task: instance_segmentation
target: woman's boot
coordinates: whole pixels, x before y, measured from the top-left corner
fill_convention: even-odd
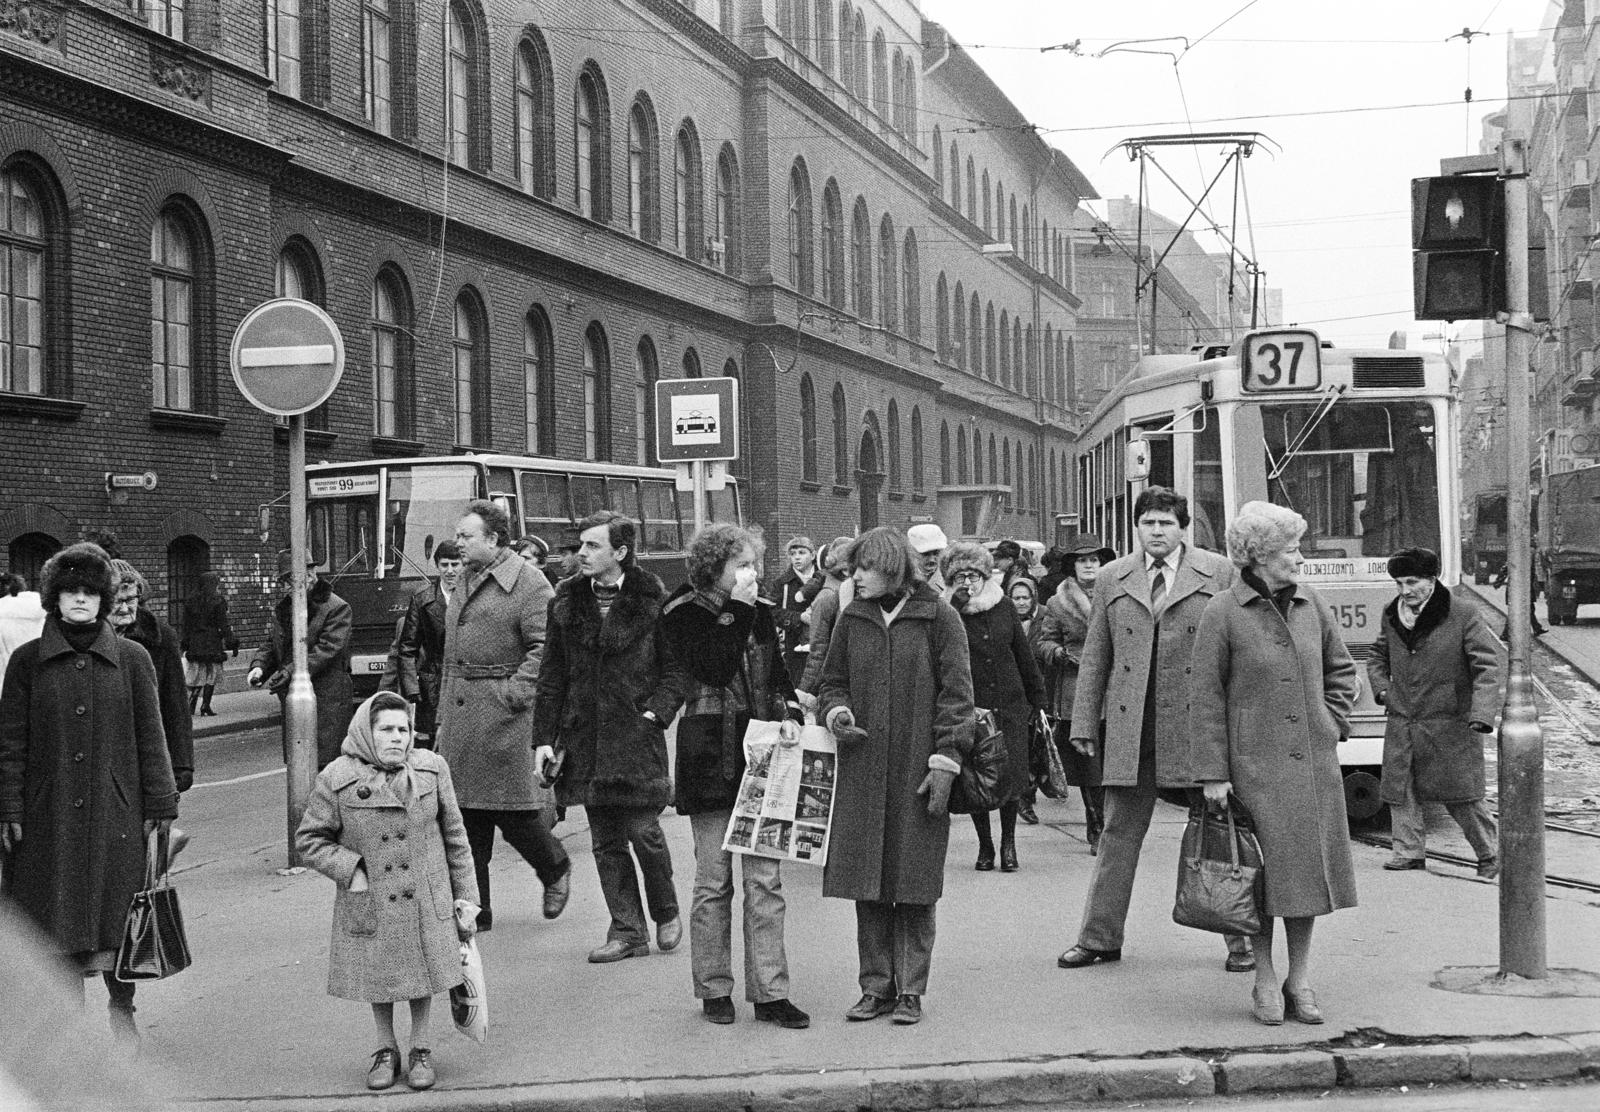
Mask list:
[[[1019,866],[1015,842],[1015,832],[1019,809],[1016,803],[1003,804],[1000,810],[1001,826],[1000,868],[1002,872],[1018,872]]]
[[[215,685],[205,685],[202,690],[202,702],[200,710],[201,716],[216,716],[216,712],[212,709],[211,701],[215,690]]]
[[[972,814],[972,820],[979,840],[979,849],[975,869],[979,871],[992,871],[995,866],[995,849],[992,837],[988,812],[979,811]]]
[[[201,686],[192,686],[188,687],[190,711],[192,717],[198,713],[202,690]]]

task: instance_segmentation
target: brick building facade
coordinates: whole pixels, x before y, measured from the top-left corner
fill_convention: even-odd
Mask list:
[[[1,0],[0,105],[0,249],[13,263],[0,293],[0,422],[8,480],[0,520],[7,566],[32,577],[50,551],[93,530],[109,528],[173,614],[204,567],[224,572],[248,636],[257,631],[286,523],[287,445],[282,428],[241,400],[228,374],[228,339],[247,310],[277,294],[321,303],[342,327],[349,361],[340,389],[310,421],[310,458],[340,460],[478,449],[648,463],[651,378],[735,373],[744,389],[746,513],[775,537],[926,520],[987,494],[986,533],[1048,540],[1069,495],[1077,298],[1069,289],[1072,213],[1093,190],[1067,158],[1044,144],[972,59],[909,0],[859,4],[800,0],[571,0],[556,18],[512,0],[240,0],[124,0],[22,4]],[[106,492],[104,474],[156,472],[156,489]]]

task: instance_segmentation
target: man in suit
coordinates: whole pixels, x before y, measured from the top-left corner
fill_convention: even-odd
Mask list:
[[[1188,742],[1188,679],[1195,632],[1207,603],[1230,585],[1235,573],[1229,559],[1185,544],[1184,537],[1190,522],[1188,499],[1165,487],[1150,486],[1140,494],[1133,508],[1141,550],[1111,562],[1098,575],[1073,704],[1070,744],[1092,757],[1103,726],[1104,824],[1077,943],[1058,958],[1058,966],[1070,969],[1120,960],[1124,926],[1142,843],[1150,823],[1159,789],[1193,789]],[[1245,972],[1255,968],[1247,937],[1228,936],[1227,970]]]

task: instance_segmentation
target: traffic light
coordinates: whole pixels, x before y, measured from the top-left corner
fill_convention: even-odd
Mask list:
[[[1505,305],[1504,237],[1504,195],[1502,183],[1493,175],[1457,175],[1412,180],[1412,212],[1415,319],[1424,320],[1490,319]]]

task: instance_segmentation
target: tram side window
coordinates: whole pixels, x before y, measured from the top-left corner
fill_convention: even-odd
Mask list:
[[[1196,416],[1197,426],[1193,439],[1194,465],[1191,538],[1198,548],[1222,553],[1224,547],[1225,506],[1220,431],[1215,407],[1207,407]]]
[[[676,495],[673,482],[647,479],[640,482],[643,529],[642,543],[644,552],[661,553],[684,551],[683,540],[681,534]]]
[[[388,530],[387,575],[405,578],[429,576],[434,546],[444,540],[453,539],[457,522],[467,503],[480,496],[477,468],[469,464],[390,466],[388,473]]]
[[[576,542],[568,502],[568,476],[564,474],[525,471],[520,474],[524,535],[537,535],[555,551],[571,546]]]

